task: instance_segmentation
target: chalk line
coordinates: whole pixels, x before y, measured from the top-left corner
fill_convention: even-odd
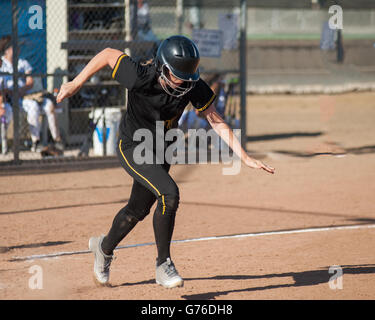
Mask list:
[[[340,230],[368,229],[375,228],[375,224],[362,224],[358,225],[345,225],[339,226],[319,227],[315,227],[299,229],[282,230],[276,231],[260,232],[240,234],[229,235],[215,236],[194,238],[188,239],[176,240],[172,240],[172,243],[184,243],[216,240],[233,239],[277,235],[297,234],[301,233],[318,232]],[[91,253],[91,250],[84,250],[80,251],[74,251],[60,252],[48,254],[34,255],[22,257],[14,257],[8,261],[22,261],[44,259],[52,258],[69,255],[74,255]],[[150,246],[155,245],[155,242],[149,242],[147,243],[134,244],[132,245],[118,246],[115,250],[138,247]]]

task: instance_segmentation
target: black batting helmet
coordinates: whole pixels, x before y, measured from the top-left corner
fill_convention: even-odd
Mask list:
[[[191,40],[184,36],[176,35],[177,36],[172,36],[164,40],[160,45],[157,51],[156,58],[156,64],[161,77],[167,85],[163,85],[163,89],[169,94],[175,96],[180,96],[186,93],[194,87],[196,81],[198,81],[200,76],[198,67],[200,59],[199,52],[195,44]],[[167,72],[172,73],[174,77],[184,81],[183,85],[177,86],[171,85],[170,81],[166,76]]]

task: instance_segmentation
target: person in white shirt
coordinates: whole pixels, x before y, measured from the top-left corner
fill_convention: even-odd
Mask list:
[[[29,125],[30,132],[32,143],[31,151],[36,152],[41,151],[40,136],[41,124],[39,120],[39,117],[42,110],[45,112],[52,137],[56,144],[61,145],[61,139],[56,120],[55,111],[54,113],[55,106],[52,100],[44,97],[41,107],[35,100],[25,98],[24,96],[27,95],[34,85],[34,79],[30,75],[32,71],[32,68],[28,61],[20,58],[18,61],[18,72],[26,75],[24,76],[20,75],[18,82],[19,94],[19,105],[21,110],[27,114],[27,121]],[[0,69],[1,72],[13,73],[13,67],[12,63],[13,55],[13,48],[10,41],[4,47],[4,54],[1,58],[2,62]],[[13,75],[0,75],[0,89],[3,89],[5,96],[11,97],[14,83],[13,82]],[[13,113],[11,105],[8,101],[3,101],[3,110],[0,114],[5,112],[6,123],[8,124],[12,119]]]

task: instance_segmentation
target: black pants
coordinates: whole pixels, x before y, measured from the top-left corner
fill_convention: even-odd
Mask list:
[[[170,245],[174,227],[176,213],[179,203],[179,189],[175,182],[169,174],[170,165],[166,163],[164,164],[137,164],[134,160],[133,155],[135,147],[125,147],[121,139],[119,140],[117,150],[118,156],[122,166],[134,180],[130,197],[127,205],[119,211],[114,220],[108,235],[103,239],[102,248],[105,253],[111,254],[120,241],[133,229],[137,222],[142,220],[148,215],[153,204],[157,201],[157,206],[153,218],[154,234],[158,252],[157,264],[162,264],[170,255]]]

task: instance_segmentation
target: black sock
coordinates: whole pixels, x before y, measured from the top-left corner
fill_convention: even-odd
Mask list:
[[[174,228],[176,213],[171,213],[165,212],[163,215],[161,210],[158,208],[155,212],[153,218],[153,224],[156,243],[158,252],[157,265],[158,266],[165,262],[170,255],[170,245]]]
[[[108,234],[104,238],[102,242],[102,252],[108,255],[112,255],[113,251],[116,247],[135,226],[138,222],[138,220],[127,212],[127,207],[122,208],[115,217],[111,228]]]

